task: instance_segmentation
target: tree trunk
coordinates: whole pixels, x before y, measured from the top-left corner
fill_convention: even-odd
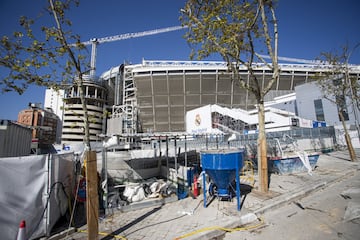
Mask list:
[[[268,173],[267,152],[267,144],[265,130],[265,117],[264,106],[263,102],[259,103],[258,104],[258,119],[259,125],[258,142],[257,140],[258,146],[258,166],[259,182],[260,192],[265,193],[269,192],[268,191],[269,186],[268,177]]]
[[[87,239],[90,240],[94,239],[98,239],[98,213],[99,209],[98,190],[97,165],[96,151],[91,151],[90,139],[89,120],[87,105],[85,95],[83,81],[81,73],[79,74],[78,85],[80,92],[80,97],[83,110],[83,116],[84,126],[83,124],[84,132],[84,143],[85,147],[84,149],[86,160],[85,158],[86,176],[86,184],[87,188],[86,193],[86,210],[87,218],[88,234]]]
[[[341,110],[340,109],[339,114],[340,118],[342,123],[345,134],[345,138],[349,153],[351,161],[355,161],[356,159],[356,155],[354,149],[352,145],[351,139],[350,137],[346,126],[344,117]]]

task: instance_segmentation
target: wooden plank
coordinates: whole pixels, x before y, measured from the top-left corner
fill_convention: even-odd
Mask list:
[[[97,168],[96,151],[87,151],[85,159],[86,163],[85,162],[86,170],[86,190],[87,196],[86,200],[87,212],[87,219],[88,235],[87,239],[90,240],[98,239],[98,219],[99,211],[98,188],[98,179]]]

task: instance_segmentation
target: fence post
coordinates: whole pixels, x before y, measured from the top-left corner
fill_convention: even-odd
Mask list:
[[[208,139],[207,134],[205,134],[206,146],[206,150],[208,150]]]
[[[52,181],[52,155],[48,153],[46,162],[47,164],[48,177],[47,180],[47,197],[48,201],[46,210],[46,214],[43,215],[46,216],[45,225],[46,236],[50,236],[50,228],[49,230],[50,218],[51,199],[50,197]]]
[[[169,155],[168,157],[169,151],[169,139],[167,134],[166,136],[166,168],[167,174],[166,172],[167,176],[167,179],[169,179]]]

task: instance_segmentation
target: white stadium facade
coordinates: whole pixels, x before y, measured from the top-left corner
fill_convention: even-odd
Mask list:
[[[186,131],[186,113],[191,110],[208,105],[218,105],[222,107],[242,109],[247,111],[255,109],[255,99],[252,93],[239,87],[237,81],[232,81],[227,69],[226,63],[222,62],[200,61],[150,61],[144,60],[139,64],[123,64],[113,67],[102,74],[96,81],[86,80],[85,85],[89,109],[94,112],[95,117],[91,125],[91,141],[100,140],[99,135],[150,133],[181,132]],[[296,64],[280,63],[281,73],[279,81],[275,83],[271,91],[267,95],[265,100],[270,101],[276,97],[296,92],[294,87],[314,80],[317,75],[330,70],[332,66],[316,64]],[[66,142],[83,141],[82,130],[83,124],[80,118],[81,112],[78,89],[74,87],[68,87],[65,91],[64,105],[63,132],[62,141]],[[272,74],[267,66],[258,64],[255,69],[255,73],[264,85],[270,80]],[[360,80],[360,67],[350,65],[349,74]],[[241,73],[242,79],[249,80],[248,70],[242,66]]]
[[[119,66],[102,73],[101,78],[105,81],[112,81],[114,85],[121,84],[117,89],[121,91],[115,97],[115,104],[113,108],[113,113],[122,113],[124,121],[123,133],[152,132],[180,132],[186,130],[185,121],[186,111],[212,104],[230,108],[240,108],[244,110],[250,110],[255,108],[255,99],[251,93],[239,87],[236,81],[232,81],[225,62],[185,61],[144,61],[140,64]],[[279,81],[275,83],[265,100],[271,100],[275,97],[295,92],[294,91],[295,86],[315,80],[315,76],[330,70],[331,66],[315,64],[280,64],[281,74]],[[256,65],[255,73],[264,85],[271,79],[272,72],[264,65]],[[360,70],[358,65],[350,69],[350,75],[360,78]],[[248,70],[243,66],[241,73],[243,79],[249,80]]]

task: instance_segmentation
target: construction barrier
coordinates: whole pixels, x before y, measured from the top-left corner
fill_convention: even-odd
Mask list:
[[[26,240],[26,225],[25,220],[23,220],[20,222],[19,229],[17,236],[17,240]]]

